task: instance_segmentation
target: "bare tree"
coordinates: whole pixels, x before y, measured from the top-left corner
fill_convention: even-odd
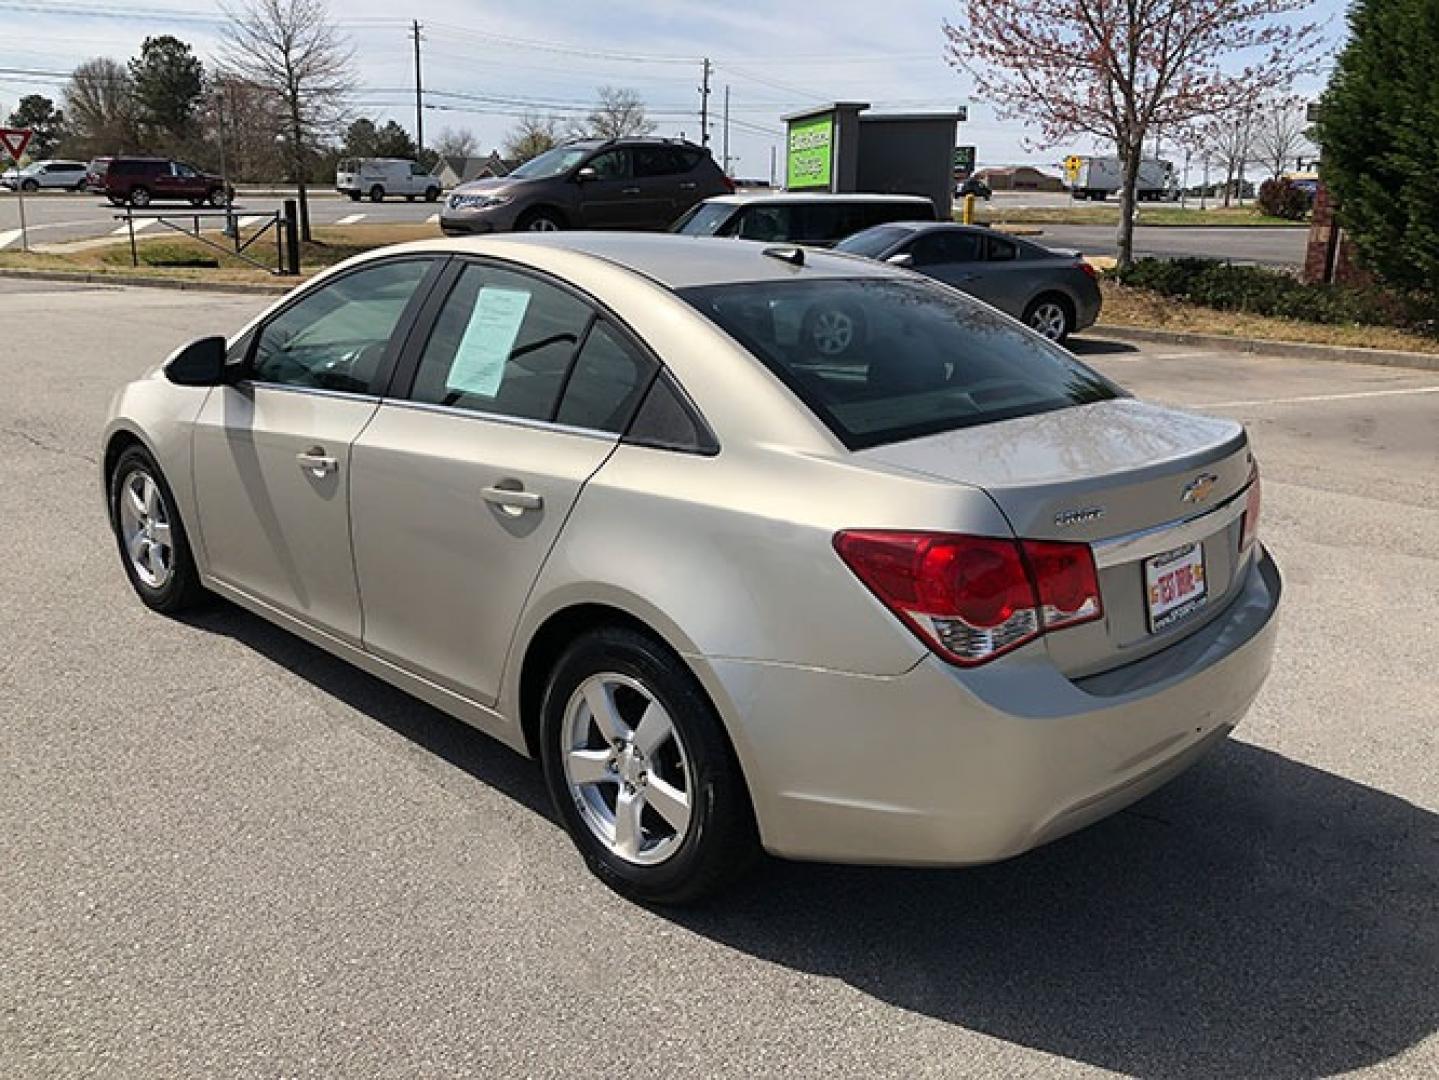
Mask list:
[[[237,0],[234,6],[221,5],[229,20],[222,49],[222,63],[228,72],[273,93],[281,104],[282,124],[275,134],[283,140],[297,191],[302,239],[312,240],[308,208],[306,173],[307,159],[344,119],[346,98],[354,87],[353,48],[330,23],[326,0]]]
[[[1262,103],[1257,112],[1253,140],[1254,159],[1258,161],[1268,170],[1271,177],[1277,179],[1286,169],[1296,163],[1301,151],[1309,145],[1307,111],[1304,99],[1296,96],[1284,96]]]
[[[557,118],[544,116],[527,111],[520,116],[515,126],[507,133],[504,145],[505,157],[515,162],[524,162],[558,145],[562,138],[562,123]]]
[[[75,68],[63,92],[66,114],[71,134],[70,153],[85,156],[131,152],[139,148],[137,113],[131,77],[125,65],[106,57],[96,57],[82,63]]]
[[[643,101],[634,90],[607,86],[600,86],[597,91],[598,102],[586,119],[588,135],[597,138],[616,138],[647,135],[655,131],[656,125],[646,117]]]
[[[1208,118],[1197,127],[1197,139],[1204,152],[1213,163],[1224,171],[1223,205],[1228,207],[1235,196],[1243,206],[1244,167],[1253,157],[1254,134],[1256,110],[1253,104],[1247,103],[1221,115]]]
[[[470,129],[453,129],[445,127],[433,141],[431,149],[441,157],[454,157],[467,158],[475,155],[478,149],[478,141]]]
[[[1223,114],[1256,94],[1286,89],[1320,43],[1317,25],[1296,18],[1313,0],[960,0],[965,16],[963,26],[945,25],[948,58],[973,76],[978,93],[1005,114],[1034,120],[1047,146],[1084,134],[1113,142],[1124,164],[1118,244],[1120,264],[1132,261],[1135,189],[1146,136],[1156,125],[1172,130],[1195,118]]]
[[[274,179],[286,167],[285,157],[275,135],[284,125],[284,105],[274,92],[231,74],[222,73],[212,77],[203,103],[202,124],[229,177],[246,180]]]

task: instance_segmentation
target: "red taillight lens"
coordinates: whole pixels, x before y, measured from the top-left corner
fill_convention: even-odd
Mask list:
[[[1094,561],[1087,545],[1024,541],[921,532],[845,531],[835,536],[836,552],[868,588],[943,658],[963,666],[981,664],[1030,641],[1044,631],[1097,618],[1102,613]]]
[[[1093,279],[1099,279],[1099,274],[1097,268],[1086,260],[1080,259],[1077,265],[1079,269]]]
[[[1241,553],[1247,551],[1257,538],[1261,507],[1261,486],[1259,472],[1256,466],[1252,476],[1252,481],[1248,491],[1242,522],[1240,549]]]
[[[729,193],[735,193],[737,190],[737,186],[734,180],[727,175],[722,174],[721,180]]]

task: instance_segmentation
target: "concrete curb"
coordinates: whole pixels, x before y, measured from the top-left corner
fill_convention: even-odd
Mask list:
[[[69,271],[36,270],[17,268],[0,268],[0,278],[57,282],[172,289],[176,290],[261,295],[284,295],[305,278],[289,280],[287,284],[190,281],[153,276],[112,274]]]
[[[1439,371],[1439,354],[1432,354],[1290,342],[1124,326],[1101,323],[1091,328],[1096,335],[1124,341],[1168,344],[1304,360],[1334,361],[1382,366],[1403,367],[1429,371]]]

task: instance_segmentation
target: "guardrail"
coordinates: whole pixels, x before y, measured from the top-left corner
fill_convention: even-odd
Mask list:
[[[285,200],[282,210],[263,213],[245,213],[244,208],[230,205],[220,209],[138,209],[128,206],[114,215],[115,219],[124,221],[128,234],[133,266],[139,267],[135,222],[153,222],[224,254],[234,257],[277,276],[297,276],[300,271],[300,251],[295,200]],[[274,268],[247,254],[252,246],[273,229],[276,251]],[[201,222],[223,221],[221,231],[229,243],[219,243],[203,233]],[[265,222],[247,238],[243,238],[239,222],[242,217]]]

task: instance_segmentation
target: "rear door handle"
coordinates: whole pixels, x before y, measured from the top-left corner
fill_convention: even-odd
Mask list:
[[[508,512],[517,515],[526,511],[542,509],[543,499],[540,494],[519,489],[492,486],[483,489],[481,493],[483,500]]]
[[[680,190],[693,190],[697,187],[695,182],[680,182],[678,186]]]
[[[621,189],[621,193],[627,195],[636,195],[640,193],[640,187],[629,187]]]
[[[317,477],[321,477],[338,470],[338,462],[336,458],[325,454],[323,448],[315,447],[297,455],[297,460],[301,468]]]

